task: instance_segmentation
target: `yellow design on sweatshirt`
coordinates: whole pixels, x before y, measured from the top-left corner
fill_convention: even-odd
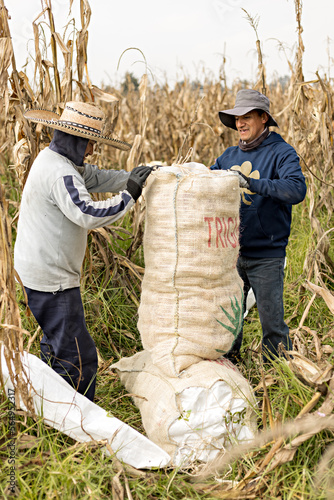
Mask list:
[[[260,178],[260,174],[258,170],[256,170],[252,171],[252,165],[250,161],[244,161],[241,166],[237,165],[232,166],[230,170],[236,170],[241,172],[246,176],[251,178],[258,179]],[[255,194],[246,188],[241,188],[241,196],[244,203],[248,205],[251,205],[251,200],[250,202],[245,199],[245,193],[248,194]]]

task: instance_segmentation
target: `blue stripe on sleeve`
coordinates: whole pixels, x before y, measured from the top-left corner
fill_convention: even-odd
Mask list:
[[[72,201],[80,210],[83,214],[88,215],[95,217],[107,217],[115,215],[123,211],[128,204],[132,197],[126,193],[122,193],[122,201],[117,205],[106,208],[95,208],[91,205],[87,205],[85,201],[80,199],[79,192],[75,186],[74,187],[73,176],[69,175],[63,177],[65,186],[69,194]]]

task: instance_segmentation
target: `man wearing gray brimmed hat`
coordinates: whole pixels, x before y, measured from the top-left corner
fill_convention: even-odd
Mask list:
[[[51,143],[39,153],[30,170],[22,195],[17,235],[14,251],[14,265],[27,294],[29,306],[44,334],[40,343],[41,359],[47,363],[80,393],[93,401],[95,390],[95,380],[97,369],[97,354],[94,342],[87,330],[80,291],[80,273],[86,247],[88,230],[108,225],[122,217],[134,204],[141,194],[142,187],[153,167],[135,167],[130,173],[120,170],[101,170],[96,166],[85,162],[85,158],[93,152],[94,143],[98,142],[124,150],[130,150],[130,144],[102,134],[104,115],[101,109],[93,104],[74,101],[66,104],[61,116],[53,112],[44,110],[28,110],[24,116],[30,121],[55,129]],[[90,192],[120,193],[103,201],[93,201]]]
[[[224,125],[238,131],[240,140],[238,146],[227,148],[210,169],[233,170],[238,177],[242,195],[240,213],[240,252],[237,265],[238,271],[244,283],[244,310],[248,292],[252,288],[255,296],[263,333],[262,345],[264,361],[278,356],[280,342],[288,351],[292,348],[288,327],[284,321],[283,291],[285,254],[290,233],[292,205],[300,203],[306,195],[306,185],[297,154],[293,147],[286,143],[280,135],[269,130],[269,126],[278,126],[270,112],[270,101],[266,96],[255,90],[243,88],[237,94],[234,108],[219,112],[219,117]],[[240,351],[243,333],[241,329],[227,357],[233,361],[240,359]]]

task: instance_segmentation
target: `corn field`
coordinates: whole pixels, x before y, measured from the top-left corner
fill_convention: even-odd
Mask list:
[[[6,361],[12,360],[16,369],[11,376],[32,417],[34,416],[30,397],[23,384],[19,353],[36,345],[39,332],[28,331],[23,325],[17,295],[21,293],[15,279],[12,258],[21,193],[31,166],[39,151],[50,143],[52,132],[49,128],[29,124],[22,114],[29,108],[47,109],[60,113],[65,102],[72,100],[94,101],[102,107],[107,118],[105,136],[111,133],[134,146],[129,153],[101,145],[95,151],[91,162],[105,168],[130,170],[137,165],[158,161],[168,165],[189,160],[210,166],[226,148],[237,143],[237,133],[221,125],[217,115],[219,110],[233,107],[236,93],[243,86],[239,81],[227,88],[223,67],[218,81],[207,81],[200,86],[186,80],[171,87],[167,82],[162,86],[151,84],[148,74],[143,74],[138,90],[129,79],[127,88],[101,88],[89,77],[87,55],[88,31],[92,13],[88,0],[80,0],[81,26],[76,32],[57,32],[50,0],[43,0],[41,15],[33,22],[34,44],[34,78],[30,80],[16,65],[5,2],[0,0],[0,304],[0,340],[4,345]],[[300,273],[292,278],[293,308],[289,309],[288,321],[295,351],[299,354],[301,363],[296,362],[291,371],[311,390],[309,402],[303,405],[295,419],[284,427],[273,411],[268,389],[271,384],[270,376],[262,373],[261,386],[263,432],[255,444],[236,448],[233,452],[202,469],[193,490],[177,498],[195,497],[202,498],[284,498],[270,495],[266,476],[294,459],[299,447],[320,432],[326,432],[326,452],[317,465],[318,478],[324,477],[334,453],[332,446],[334,423],[334,376],[333,369],[334,337],[334,254],[333,250],[334,170],[333,128],[334,122],[334,91],[332,82],[316,73],[313,81],[305,82],[303,74],[302,5],[300,0],[295,0],[297,35],[297,47],[289,82],[284,88],[278,83],[267,83],[259,39],[256,47],[258,52],[258,82],[249,82],[249,86],[267,94],[271,102],[271,111],[280,126],[278,133],[297,150],[307,183],[307,197],[294,220],[295,225],[307,220],[310,235],[305,241]],[[120,290],[128,304],[138,307],[143,273],[142,244],[145,205],[137,204],[126,222],[91,231],[84,266],[81,288],[95,289],[94,275],[102,276],[101,288],[110,284]],[[309,326],[320,301],[323,305],[324,323],[316,328]],[[238,460],[238,482],[229,481],[225,468],[234,460]],[[126,469],[121,467],[121,477],[128,498],[144,498],[130,492]],[[317,376],[311,377],[305,366],[314,367]],[[224,478],[218,483],[211,482],[219,473]],[[113,498],[125,498],[116,494],[113,482]],[[310,496],[297,495],[290,498],[314,498]],[[101,359],[100,370],[109,363]],[[330,480],[326,490],[334,493]],[[117,355],[119,347],[111,345]],[[151,495],[146,498],[167,498]]]

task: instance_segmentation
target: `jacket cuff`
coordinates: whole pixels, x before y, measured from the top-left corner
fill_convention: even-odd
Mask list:
[[[258,191],[257,189],[258,181],[260,179],[254,179],[250,177],[248,179],[249,186],[249,190],[255,193],[259,192]]]

